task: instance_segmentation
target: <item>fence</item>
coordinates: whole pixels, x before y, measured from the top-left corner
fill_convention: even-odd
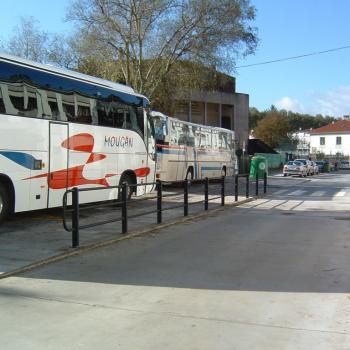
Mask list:
[[[107,188],[96,187],[80,189],[75,187],[65,192],[63,198],[63,225],[65,230],[72,233],[72,247],[75,248],[79,246],[79,242],[80,230],[115,222],[121,222],[123,235],[128,232],[128,220],[137,217],[152,214],[156,214],[156,223],[159,224],[163,221],[162,215],[164,211],[170,210],[178,208],[183,208],[183,216],[188,216],[189,212],[189,205],[202,204],[205,211],[209,210],[209,202],[215,200],[220,199],[220,205],[224,207],[227,188],[226,183],[228,177],[223,176],[219,178],[207,178],[199,180],[184,180],[171,183],[174,184],[180,184],[183,189],[183,199],[181,204],[164,207],[163,204],[165,198],[178,196],[178,193],[174,194],[163,194],[163,183],[160,181],[153,183],[131,184],[132,187],[155,185],[157,194],[153,196],[133,199],[131,202],[128,198],[129,186],[126,182],[119,186],[111,186]],[[94,209],[102,206],[106,207],[110,205],[121,207],[120,217],[82,225],[80,223],[80,213],[84,210]],[[100,203],[89,204],[82,206],[79,200],[79,193],[90,191],[102,191],[100,190],[113,189],[121,190],[121,199]],[[128,212],[128,203],[135,203],[147,200],[156,200],[156,208],[154,209],[131,215]],[[239,178],[246,178],[245,191],[245,197],[249,198],[250,185],[249,174],[240,174],[234,176],[234,194],[235,202],[238,202],[239,182]],[[201,200],[189,203],[189,184],[203,184],[203,199]],[[209,198],[210,183],[220,182],[220,195],[218,196]],[[257,176],[255,180],[255,195],[259,196],[259,182],[261,179]],[[263,192],[267,193],[267,175],[265,172],[263,180]],[[68,196],[70,193],[72,197],[72,205],[68,207]],[[71,225],[69,228],[67,216],[70,212],[71,216]]]

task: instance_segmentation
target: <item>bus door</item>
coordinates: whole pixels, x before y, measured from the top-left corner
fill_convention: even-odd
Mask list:
[[[62,197],[67,188],[68,182],[68,147],[64,147],[64,142],[68,141],[69,133],[68,124],[54,122],[50,122],[49,127],[49,162],[48,185],[48,207],[56,207],[62,205]]]
[[[147,124],[147,154],[148,152],[147,161],[147,167],[149,168],[149,172],[146,178],[146,182],[151,183],[151,182],[155,182],[156,164],[156,143],[154,135],[154,131],[153,126],[148,118],[146,118]]]

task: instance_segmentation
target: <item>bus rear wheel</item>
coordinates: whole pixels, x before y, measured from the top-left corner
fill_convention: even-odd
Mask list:
[[[135,186],[131,186],[135,184],[134,183],[132,176],[128,174],[123,174],[121,178],[120,177],[118,196],[118,197],[119,202],[122,198],[122,185],[123,183],[127,183],[128,185],[127,199],[130,199],[133,193],[135,192],[136,188]]]
[[[185,180],[190,181],[194,180],[193,179],[193,172],[192,168],[189,168],[187,171],[186,175]]]
[[[8,216],[10,207],[9,202],[9,196],[8,192],[6,188],[3,184],[0,183],[0,222],[1,222]]]

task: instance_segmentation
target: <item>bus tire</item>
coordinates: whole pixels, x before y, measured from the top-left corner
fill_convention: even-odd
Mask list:
[[[4,221],[5,219],[8,215],[10,211],[10,197],[8,191],[5,186],[1,183],[0,184],[0,222]]]
[[[221,173],[221,177],[222,176],[226,177],[226,167],[225,165],[222,169]]]
[[[131,185],[135,184],[135,182],[130,174],[126,173],[121,176],[119,184],[118,199],[118,201],[121,201],[122,197],[122,190],[121,188],[123,183],[125,182],[128,184],[128,188],[127,199],[130,199],[132,195],[136,190],[136,187]]]
[[[187,171],[186,175],[185,180],[191,180],[189,181],[193,180],[193,172],[192,168],[189,168]]]

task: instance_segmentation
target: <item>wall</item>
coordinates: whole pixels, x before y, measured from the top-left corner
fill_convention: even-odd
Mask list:
[[[319,134],[317,135],[311,135],[310,140],[310,149],[312,154],[320,152],[326,155],[335,155],[339,153],[345,156],[350,156],[350,134]],[[339,135],[342,139],[342,145],[336,145],[336,139]],[[325,145],[320,145],[320,137],[325,137]]]
[[[238,93],[212,92],[198,92],[191,95],[191,108],[189,108],[190,104],[189,102],[179,102],[176,110],[174,116],[182,120],[191,121],[195,123],[204,124],[221,127],[228,125],[235,132],[237,143],[240,148],[246,149],[247,145],[249,130],[249,95]]]

